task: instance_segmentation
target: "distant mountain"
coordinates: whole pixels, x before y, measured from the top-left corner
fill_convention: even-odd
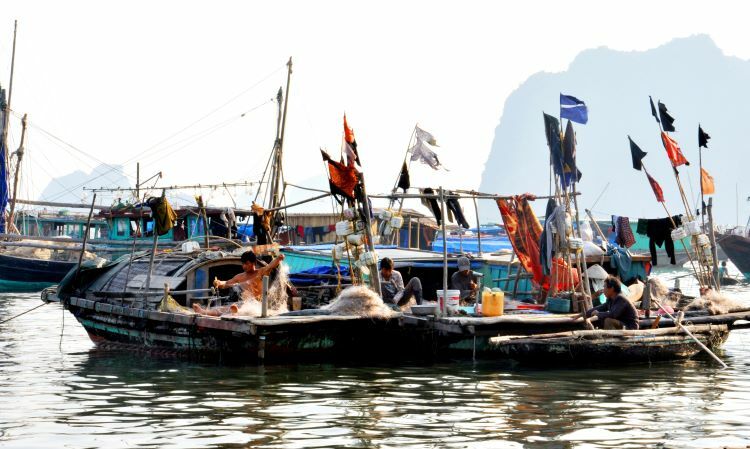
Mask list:
[[[580,209],[589,208],[601,196],[593,209],[599,217],[611,214],[650,218],[665,216],[664,210],[655,200],[643,173],[632,169],[627,136],[631,136],[648,155],[643,162],[662,186],[671,214],[684,211],[668,159],[660,141],[658,126],[650,112],[649,95],[665,103],[674,117],[676,130],[672,135],[679,143],[691,165],[680,169],[681,177],[687,195],[696,206],[699,193],[697,134],[699,122],[712,138],[703,154],[704,167],[715,177],[716,190],[714,214],[718,223],[734,224],[736,215],[736,197],[740,199],[739,220],[743,225],[749,211],[746,201],[750,188],[746,171],[750,165],[750,154],[745,122],[750,113],[750,90],[746,87],[750,74],[750,62],[725,55],[708,36],[699,35],[675,40],[657,48],[640,52],[625,52],[602,48],[587,50],[579,54],[564,73],[535,73],[507,98],[481,181],[480,191],[515,194],[527,192],[546,195],[549,188],[549,153],[543,131],[542,111],[559,116],[559,92],[573,95],[585,101],[590,109],[588,125],[575,125],[578,145],[578,167],[584,174],[578,189],[583,192],[579,202]],[[499,213],[494,205],[486,201],[481,210],[483,220],[499,221]],[[544,203],[534,206],[538,213],[543,213]]]
[[[91,173],[86,173],[80,170],[55,178],[47,185],[38,199],[41,201],[46,201],[80,203],[83,201],[90,202],[84,197],[91,197],[90,193],[87,195],[84,194],[83,187],[90,188],[97,188],[101,187],[108,188],[128,188],[132,186],[123,173],[123,168],[118,165],[99,165],[93,169]],[[101,203],[98,199],[96,203]]]

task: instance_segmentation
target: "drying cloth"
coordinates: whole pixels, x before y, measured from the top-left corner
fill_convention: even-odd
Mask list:
[[[534,283],[541,286],[548,283],[548,278],[544,275],[540,259],[540,251],[539,244],[542,231],[542,226],[530,206],[529,199],[533,200],[534,196],[526,194],[509,199],[500,199],[496,201],[501,213],[506,231],[518,259],[521,264],[527,272],[532,274]]]
[[[436,220],[438,226],[440,226],[442,222],[442,212],[439,205],[437,200],[434,198],[422,198],[422,204],[431,209]],[[436,193],[430,188],[421,189],[421,193],[425,195],[433,195]]]
[[[177,218],[178,217],[165,197],[152,197],[147,202],[152,211],[152,215],[155,223],[156,231],[157,235],[164,235],[172,229],[173,225]]]
[[[635,238],[631,229],[629,219],[623,216],[619,216],[621,217],[617,217],[616,230],[616,243],[621,246],[628,248],[635,244]]]
[[[455,218],[457,223],[465,229],[469,229],[470,227],[463,213],[461,206],[456,198],[450,198],[446,200],[446,208],[452,213]]]

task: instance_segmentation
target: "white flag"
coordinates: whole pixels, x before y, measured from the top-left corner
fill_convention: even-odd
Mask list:
[[[436,142],[435,137],[430,133],[422,129],[417,126],[415,129],[416,138],[433,146],[440,146]]]
[[[436,153],[430,149],[424,141],[418,140],[416,144],[410,148],[411,154],[411,161],[416,161],[418,160],[436,170],[441,166],[441,164]]]

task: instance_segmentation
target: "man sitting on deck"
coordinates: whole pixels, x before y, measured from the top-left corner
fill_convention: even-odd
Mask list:
[[[604,304],[590,309],[586,313],[587,317],[597,317],[601,327],[606,330],[626,329],[631,330],[636,330],[639,328],[638,321],[638,313],[634,306],[626,297],[621,294],[621,285],[619,280],[612,276],[608,276],[604,282],[604,294],[608,300]]]
[[[466,257],[460,257],[457,261],[458,271],[452,274],[451,279],[451,289],[460,290],[460,300],[463,305],[470,304],[474,302],[476,298],[476,293],[478,285],[477,278],[471,268],[470,260]]]
[[[416,277],[411,278],[408,284],[404,286],[403,279],[401,273],[393,269],[393,263],[390,258],[386,257],[380,261],[380,276],[381,292],[384,303],[393,306],[401,307],[407,304],[413,296],[418,304],[422,304],[422,287],[420,279]]]
[[[243,294],[243,298],[246,294],[255,299],[260,300],[262,296],[262,282],[263,276],[269,275],[285,258],[284,254],[281,254],[264,267],[256,268],[257,256],[252,250],[242,254],[240,260],[241,260],[243,272],[226,281],[215,279],[212,285],[218,289],[224,289],[238,284],[242,288]],[[228,312],[237,313],[238,309],[238,303],[234,303],[229,306],[224,306],[212,308],[204,308],[197,304],[193,304],[193,309],[197,313],[214,316],[219,316]]]

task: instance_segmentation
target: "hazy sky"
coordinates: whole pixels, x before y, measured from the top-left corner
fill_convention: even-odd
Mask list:
[[[135,183],[135,162],[140,161],[143,178],[162,170],[165,185],[257,180],[262,172],[275,136],[275,106],[269,101],[286,79],[285,64],[290,55],[294,60],[285,147],[287,180],[297,184],[323,186],[324,172],[318,150],[321,146],[338,155],[345,111],[358,140],[369,192],[386,192],[392,188],[415,123],[434,134],[440,144],[438,155],[450,171],[434,171],[424,166],[413,167],[412,184],[476,189],[507,97],[527,77],[539,71],[562,72],[581,50],[602,46],[624,51],[651,49],[672,39],[699,33],[708,34],[727,55],[750,58],[746,8],[739,2],[655,1],[393,2],[289,2],[60,2],[5,1],[0,29],[0,80],[7,88],[14,18],[20,22],[12,105],[17,114],[28,113],[33,127],[29,130],[23,196],[35,198],[53,177],[79,170],[89,172],[100,163],[121,164]],[[15,122],[10,141],[11,150],[17,147],[21,131]],[[87,188],[106,185],[107,177],[86,183]],[[216,192],[206,194],[215,203],[227,201]],[[533,176],[540,167],[518,167]],[[317,204],[324,210],[330,203]]]

